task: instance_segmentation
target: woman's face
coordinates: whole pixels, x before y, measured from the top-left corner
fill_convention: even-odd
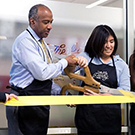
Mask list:
[[[114,50],[115,42],[113,36],[110,35],[106,41],[104,45],[102,56],[103,57],[108,58],[106,57],[110,57]]]

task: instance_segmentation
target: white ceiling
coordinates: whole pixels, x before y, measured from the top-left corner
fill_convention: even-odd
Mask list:
[[[116,8],[118,7],[122,7],[122,1],[124,0],[109,0],[108,3],[104,3],[104,5],[100,5],[90,9],[87,9],[86,6],[87,5],[93,2],[95,2],[95,0],[18,0],[14,0],[8,1],[10,0],[4,0],[0,6],[0,19],[5,20],[10,20],[14,21],[27,23],[28,19],[27,15],[30,8],[35,4],[42,3],[48,6],[53,12],[54,18],[53,29],[52,33],[55,32],[54,35],[59,35],[56,33],[64,32],[60,35],[64,35],[62,34],[65,33],[68,35],[75,35],[87,37],[92,29],[97,25],[100,24],[107,24],[109,25],[116,30],[118,35],[120,35],[120,37],[122,37],[123,31],[123,9],[121,8]],[[5,6],[7,9],[9,10],[5,10]],[[10,24],[9,27],[11,27]]]
[[[122,5],[123,1],[123,0],[109,0],[100,5],[104,6],[115,7],[123,8],[122,7],[123,3]],[[55,1],[64,2],[73,3],[84,4],[88,5],[93,3],[99,0],[49,0],[51,1]]]

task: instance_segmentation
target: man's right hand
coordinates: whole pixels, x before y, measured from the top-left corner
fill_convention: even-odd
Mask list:
[[[73,58],[75,58],[75,55],[70,55],[65,58],[68,62],[68,66],[76,66],[77,65],[77,61]]]

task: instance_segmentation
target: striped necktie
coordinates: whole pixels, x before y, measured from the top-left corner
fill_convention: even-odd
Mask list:
[[[43,48],[48,61],[48,63],[51,63],[51,59],[49,55],[49,52],[46,47],[44,43],[43,39],[40,40]]]

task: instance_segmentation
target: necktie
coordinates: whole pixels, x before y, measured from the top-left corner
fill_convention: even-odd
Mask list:
[[[44,43],[43,39],[41,39],[41,43],[43,48],[48,61],[48,63],[51,63],[51,58],[50,58],[48,53],[49,53]]]

